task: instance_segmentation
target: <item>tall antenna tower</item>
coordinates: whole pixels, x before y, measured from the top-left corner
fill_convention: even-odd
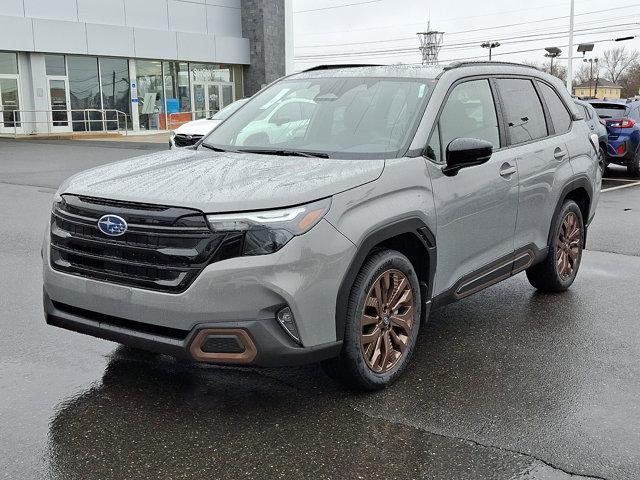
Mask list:
[[[420,43],[419,49],[422,56],[422,65],[438,65],[438,55],[442,45],[444,32],[436,31],[431,29],[429,20],[427,27],[427,31],[417,33]]]

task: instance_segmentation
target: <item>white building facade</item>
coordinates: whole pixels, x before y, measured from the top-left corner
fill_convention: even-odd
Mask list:
[[[249,39],[243,38],[241,0],[0,0],[0,134],[118,130],[166,130],[185,121],[211,115],[236,99],[243,97],[243,66],[249,64]]]

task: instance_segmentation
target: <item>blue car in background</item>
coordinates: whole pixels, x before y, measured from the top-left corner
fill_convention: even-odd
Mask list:
[[[605,122],[608,133],[608,142],[605,163],[626,166],[630,175],[636,177],[640,177],[640,100],[622,100],[589,100],[589,102],[596,111],[599,117]]]

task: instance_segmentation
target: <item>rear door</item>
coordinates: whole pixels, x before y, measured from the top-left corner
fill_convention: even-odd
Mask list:
[[[428,163],[436,205],[438,258],[434,293],[439,294],[455,286],[454,292],[457,297],[465,296],[497,280],[499,275],[509,276],[513,251],[513,241],[518,199],[518,175],[513,156],[504,146],[504,137],[501,133],[493,89],[488,78],[475,78],[462,81],[451,88],[445,101],[427,148]],[[455,176],[446,176],[442,173],[447,145],[456,138],[475,138],[485,140],[494,145],[494,152],[490,160],[484,164],[460,170]]]
[[[515,157],[519,175],[519,187],[518,210],[514,240],[515,250],[531,247],[540,250],[547,246],[550,225],[555,209],[560,189],[572,175],[569,152],[566,142],[572,122],[571,114],[550,84],[529,78],[498,78],[496,82],[501,97],[507,124],[507,138],[509,149]]]

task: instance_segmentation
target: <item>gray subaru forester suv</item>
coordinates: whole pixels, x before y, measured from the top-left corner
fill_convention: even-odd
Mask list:
[[[535,289],[558,292],[568,289],[578,273],[589,221],[593,218],[601,184],[597,145],[569,94],[558,80],[531,67],[497,63],[457,63],[444,68],[393,66],[318,68],[285,77],[263,89],[193,149],[161,152],[88,170],[65,181],[56,195],[44,245],[44,308],[48,324],[133,346],[201,362],[238,365],[277,366],[322,362],[327,372],[360,389],[379,389],[394,381],[409,363],[420,325],[428,319],[431,310],[466,297],[524,270]]]

